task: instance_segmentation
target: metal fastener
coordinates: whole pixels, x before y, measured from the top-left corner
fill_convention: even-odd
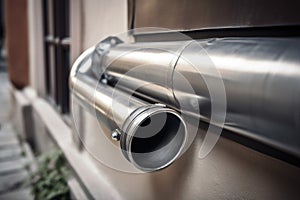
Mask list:
[[[115,129],[112,133],[111,136],[112,140],[117,141],[119,141],[120,140],[121,132],[119,129]]]

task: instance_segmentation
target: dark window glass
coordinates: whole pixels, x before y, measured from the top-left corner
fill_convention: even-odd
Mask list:
[[[57,105],[58,109],[63,113],[69,113],[69,98],[68,77],[70,66],[70,5],[69,0],[43,0],[44,33],[45,50],[46,83],[47,93],[50,100]]]

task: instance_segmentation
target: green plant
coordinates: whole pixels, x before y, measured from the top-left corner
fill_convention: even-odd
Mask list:
[[[41,156],[38,160],[39,165],[37,171],[33,173],[31,178],[32,180],[32,193],[36,200],[42,200],[65,199],[70,199],[69,189],[67,183],[68,171],[65,165],[65,160],[63,154],[60,150],[52,150],[46,154]]]

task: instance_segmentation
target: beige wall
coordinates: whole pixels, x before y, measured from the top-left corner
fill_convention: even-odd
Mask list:
[[[94,45],[100,41],[108,36],[113,35],[127,31],[127,0],[87,0],[83,2],[83,30],[82,45],[84,49],[86,49]]]

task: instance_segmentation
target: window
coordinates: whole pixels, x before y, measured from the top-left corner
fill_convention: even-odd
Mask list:
[[[69,113],[69,97],[68,78],[70,67],[70,5],[69,0],[43,0],[44,34],[45,60],[45,65],[46,69],[45,71],[47,95],[48,95],[50,101],[57,106],[58,110],[63,113]]]

